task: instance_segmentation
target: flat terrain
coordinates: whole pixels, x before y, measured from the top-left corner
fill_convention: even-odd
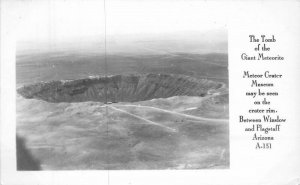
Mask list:
[[[212,54],[194,54],[178,53],[174,54],[144,55],[123,54],[107,55],[107,66],[105,66],[104,56],[99,54],[91,53],[66,52],[60,51],[61,52],[39,53],[35,53],[28,55],[17,55],[16,72],[16,76],[17,84],[27,84],[35,82],[55,80],[85,78],[89,76],[109,74],[107,75],[130,74],[143,74],[147,73],[170,74],[181,74],[194,77],[216,80],[216,81],[228,83],[227,55],[214,53]]]

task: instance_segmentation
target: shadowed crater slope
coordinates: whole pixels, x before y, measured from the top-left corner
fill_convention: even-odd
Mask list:
[[[166,98],[174,96],[204,96],[213,90],[219,89],[223,87],[222,83],[217,82],[205,79],[197,79],[189,76],[168,74],[145,74],[143,75],[117,75],[105,77],[101,76],[96,76],[83,79],[73,80],[67,80],[44,82],[26,85],[18,89],[17,92],[25,98],[32,99],[32,98],[44,100],[50,102],[82,102],[86,101],[109,102],[132,102],[148,100],[156,98]]]

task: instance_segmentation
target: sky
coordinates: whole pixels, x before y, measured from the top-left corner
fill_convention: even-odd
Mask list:
[[[63,42],[90,42],[96,41],[103,42],[106,29],[106,38],[108,42],[123,44],[144,41],[155,41],[200,42],[227,42],[227,11],[220,2],[212,2],[188,0],[123,0],[108,0],[104,1],[94,0],[25,0],[16,2],[20,6],[14,6],[18,16],[17,42],[52,42],[56,43]]]

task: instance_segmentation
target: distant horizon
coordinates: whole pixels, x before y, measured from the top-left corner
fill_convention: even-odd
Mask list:
[[[123,53],[134,54],[138,53],[143,54],[147,54],[151,53],[155,54],[178,53],[196,53],[200,54],[213,53],[228,53],[228,43],[227,30],[213,30],[209,32],[199,33],[194,31],[178,33],[153,34],[153,35],[148,34],[143,37],[132,35],[109,35],[106,39],[107,53],[114,54]],[[89,37],[65,40],[47,40],[17,41],[17,54],[24,53],[55,52],[61,51],[68,52],[77,51],[81,53],[104,53],[104,36],[102,37]]]

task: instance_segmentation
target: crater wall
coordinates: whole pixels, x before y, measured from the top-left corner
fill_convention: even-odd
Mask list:
[[[205,79],[198,79],[191,77],[182,75],[162,74],[146,74],[142,75],[117,75],[105,77],[101,76],[96,76],[83,79],[54,81],[37,83],[24,86],[18,89],[17,92],[25,98],[43,100],[49,102],[75,102],[94,101],[106,103],[109,102],[132,102],[148,100],[158,98],[166,98],[176,96],[204,96],[212,90],[216,90],[223,87],[223,83],[221,83]]]

